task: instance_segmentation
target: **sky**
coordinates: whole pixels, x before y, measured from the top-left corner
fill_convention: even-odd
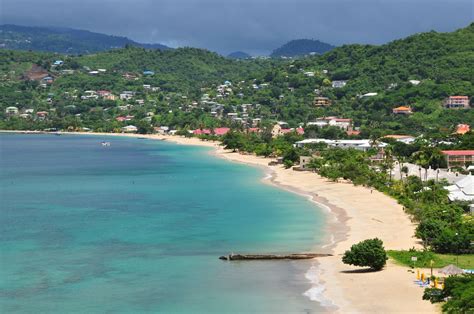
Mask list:
[[[265,55],[290,40],[303,38],[316,39],[335,45],[354,43],[373,44],[381,44],[416,33],[433,30],[441,32],[451,31],[468,25],[474,21],[474,0],[0,0],[0,24],[14,24],[32,26],[56,26],[83,29],[107,34],[125,36],[139,42],[148,43],[160,43],[173,47],[189,46],[203,48],[225,54],[235,51],[244,51],[253,55]]]

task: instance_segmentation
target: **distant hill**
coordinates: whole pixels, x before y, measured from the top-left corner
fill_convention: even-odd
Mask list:
[[[336,47],[318,40],[302,39],[297,40],[293,40],[285,44],[281,47],[276,49],[271,53],[270,57],[294,57],[307,55],[312,54],[322,54],[331,50]]]
[[[229,58],[236,59],[247,59],[252,58],[250,57],[252,56],[247,53],[240,51],[230,53],[227,57]]]
[[[0,48],[14,50],[25,50],[42,51],[73,54],[85,54],[108,50],[114,48],[121,48],[127,45],[135,46],[150,49],[156,49],[165,50],[170,48],[164,45],[158,44],[146,44],[138,43],[126,37],[114,36],[82,30],[66,28],[46,27],[36,27],[12,25],[0,25]]]

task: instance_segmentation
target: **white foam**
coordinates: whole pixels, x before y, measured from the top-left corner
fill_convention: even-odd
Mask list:
[[[303,295],[307,296],[311,301],[315,301],[319,303],[325,307],[335,307],[334,303],[330,300],[324,297],[325,286],[319,281],[320,273],[320,269],[314,263],[306,273],[305,277],[311,282],[312,286],[310,289],[303,293]]]
[[[333,234],[330,235],[330,239],[329,243],[326,244],[321,247],[324,248],[325,248],[330,246],[334,244],[335,244],[335,238]]]

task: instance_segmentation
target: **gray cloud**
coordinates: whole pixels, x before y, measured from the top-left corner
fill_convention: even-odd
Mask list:
[[[24,25],[72,27],[110,34],[126,36],[141,42],[158,42],[173,46],[191,46],[205,48],[223,53],[240,50],[256,54],[267,53],[289,40],[299,38],[312,38],[338,45],[346,43],[364,43],[379,44],[415,33],[432,30],[441,31],[449,31],[466,26],[474,20],[474,5],[472,0],[228,0],[43,0],[0,0],[0,22]]]

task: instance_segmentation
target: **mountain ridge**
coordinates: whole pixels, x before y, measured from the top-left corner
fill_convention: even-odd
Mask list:
[[[58,27],[47,27],[25,26],[10,24],[2,24],[0,27],[0,48],[12,50],[29,50],[73,54],[82,54],[93,53],[118,48],[122,48],[128,45],[151,49],[167,50],[171,48],[161,44],[148,44],[140,43],[123,36],[108,35],[91,31],[78,29]]]

